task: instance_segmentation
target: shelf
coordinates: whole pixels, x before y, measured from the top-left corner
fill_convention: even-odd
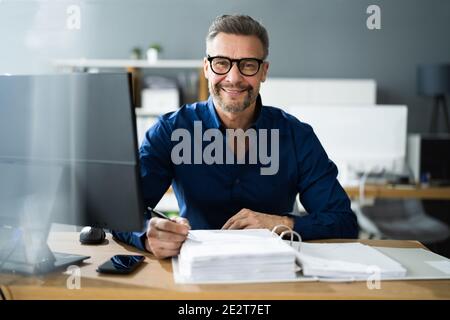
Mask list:
[[[137,107],[139,108],[135,108],[135,112],[136,116],[145,117],[154,117],[156,118],[162,115],[164,113],[159,113],[154,111],[148,110],[141,108]]]
[[[133,100],[135,105],[140,105],[140,89],[141,69],[196,69],[199,75],[198,94],[198,100],[206,100],[208,97],[208,85],[203,73],[203,60],[168,60],[160,59],[153,63],[148,62],[147,60],[141,59],[87,59],[82,58],[78,59],[58,59],[53,61],[53,65],[57,68],[61,69],[68,68],[72,71],[86,71],[90,68],[127,68],[132,75],[133,79]],[[76,70],[78,69],[87,69],[85,70]]]
[[[364,196],[368,198],[374,197],[377,198],[413,198],[433,200],[450,200],[450,187],[427,187],[405,186],[372,185],[365,186]],[[345,187],[345,190],[350,198],[359,198],[359,187]]]
[[[59,59],[54,61],[54,65],[57,67],[62,67],[95,68],[152,68],[156,69],[160,68],[163,69],[167,68],[178,69],[198,69],[203,67],[203,60],[159,60],[153,63],[149,63],[147,60],[129,59],[120,60],[122,59]]]

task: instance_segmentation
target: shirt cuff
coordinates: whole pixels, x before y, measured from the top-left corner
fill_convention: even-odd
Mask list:
[[[126,232],[112,231],[112,233],[113,237],[120,241],[133,246],[143,251],[146,251],[144,243],[146,235],[146,231],[140,232]]]
[[[342,213],[338,220],[338,218],[333,218],[338,221],[334,221],[332,217],[326,217],[325,215],[320,220],[313,213],[305,216],[294,216],[294,230],[299,233],[303,240],[327,239],[334,238],[353,239],[358,238],[358,229],[356,221],[353,220],[351,214]]]

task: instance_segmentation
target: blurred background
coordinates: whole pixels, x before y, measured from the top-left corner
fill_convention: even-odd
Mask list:
[[[140,47],[143,52],[153,43],[158,43],[162,46],[161,59],[201,59],[205,52],[204,38],[211,21],[218,15],[226,13],[237,13],[248,14],[263,23],[269,32],[270,42],[270,75],[277,77],[354,78],[371,78],[377,81],[377,103],[382,104],[406,104],[408,108],[408,132],[427,132],[432,109],[426,107],[429,101],[416,94],[416,68],[418,64],[448,62],[450,58],[450,42],[447,37],[450,26],[450,2],[443,0],[398,0],[394,1],[338,0],[274,0],[220,1],[198,0],[89,0],[85,1],[29,0],[1,0],[0,5],[0,73],[49,72],[53,70],[52,61],[56,59],[129,59],[133,47]],[[367,15],[366,10],[371,3],[381,7],[381,30],[369,30],[366,26]],[[73,5],[80,7],[80,29],[69,29],[66,24],[71,16],[66,10]]]
[[[446,100],[450,91],[450,1],[444,0],[246,0],[211,1],[207,0],[87,0],[83,1],[29,0],[0,0],[0,74],[30,74],[64,72],[102,72],[127,70],[133,74],[134,96],[139,140],[158,115],[178,108],[181,104],[207,98],[208,92],[201,70],[202,60],[205,55],[205,37],[209,26],[215,17],[222,14],[248,14],[263,24],[269,32],[269,80],[263,86],[263,103],[271,96],[281,97],[294,92],[315,92],[320,101],[296,101],[294,96],[289,111],[313,124],[320,139],[330,152],[330,158],[340,160],[336,152],[356,148],[359,136],[365,145],[366,156],[358,159],[361,171],[352,198],[362,224],[362,237],[413,238],[435,247],[436,251],[449,255],[450,193],[450,141]],[[383,175],[381,183],[437,186],[429,194],[419,193],[398,200],[363,197],[361,190],[365,183],[378,183],[380,176],[371,176],[373,165],[368,163],[379,156],[372,151],[379,150],[381,155],[396,164],[395,168],[380,160],[383,173],[395,173],[395,177]],[[166,211],[177,211],[176,202],[170,192],[159,205]],[[349,134],[342,147],[333,143],[333,134],[341,131]],[[355,120],[341,124],[342,130],[332,126],[340,116]],[[334,106],[337,97],[344,97],[339,107],[361,106],[357,109],[338,109]],[[327,113],[322,109],[307,109],[314,105],[334,108]],[[375,14],[379,28],[368,28]],[[349,168],[337,161],[341,174]],[[371,5],[376,5],[380,12],[368,11]],[[378,109],[365,109],[369,105],[376,105]],[[397,167],[399,161],[405,166]],[[359,95],[364,99],[354,100]]]

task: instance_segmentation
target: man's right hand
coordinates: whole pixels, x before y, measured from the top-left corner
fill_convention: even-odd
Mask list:
[[[145,246],[146,250],[152,253],[156,258],[161,259],[178,255],[179,254],[182,243],[186,240],[190,226],[188,220],[184,218],[178,217],[168,220],[156,217],[150,219],[146,233]]]

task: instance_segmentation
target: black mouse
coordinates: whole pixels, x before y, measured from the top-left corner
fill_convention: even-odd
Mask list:
[[[79,239],[82,244],[98,244],[102,243],[105,239],[106,235],[103,229],[101,228],[91,227],[87,226],[82,229],[79,236]]]

